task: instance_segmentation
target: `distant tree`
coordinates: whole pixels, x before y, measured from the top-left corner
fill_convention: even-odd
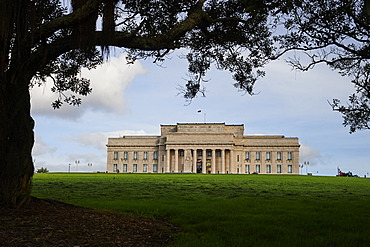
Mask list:
[[[251,94],[255,80],[265,74],[260,68],[268,62],[273,50],[268,17],[282,11],[287,12],[290,1],[280,0],[271,1],[259,0],[117,0],[2,0],[0,4],[0,205],[12,207],[20,207],[30,199],[31,179],[34,170],[31,153],[34,142],[34,122],[30,114],[30,87],[45,83],[47,78],[52,78],[52,91],[58,94],[58,98],[51,105],[57,109],[64,103],[78,106],[81,102],[80,95],[88,95],[91,91],[89,80],[78,77],[82,67],[93,69],[103,61],[103,56],[109,57],[110,45],[126,49],[128,63],[141,58],[153,58],[155,62],[162,62],[171,51],[185,47],[190,52],[185,56],[189,62],[189,79],[184,90],[184,97],[190,99],[203,92],[201,84],[206,72],[215,64],[217,69],[231,71],[236,87]]]
[[[38,171],[35,172],[40,173],[47,173],[50,171],[45,167],[44,169],[43,167],[36,170]]]
[[[281,21],[288,32],[276,38],[280,45],[283,54],[290,50],[302,50],[307,56],[309,62],[302,62],[302,57],[294,57],[289,60],[290,64],[295,68],[303,71],[307,71],[319,63],[325,63],[331,68],[338,71],[341,75],[350,77],[355,87],[355,92],[349,98],[348,103],[343,105],[339,99],[335,99],[330,103],[334,111],[342,113],[344,121],[343,126],[349,126],[350,133],[363,129],[370,129],[370,25],[370,0],[302,0],[298,1],[293,1],[294,5],[287,15],[282,16]]]

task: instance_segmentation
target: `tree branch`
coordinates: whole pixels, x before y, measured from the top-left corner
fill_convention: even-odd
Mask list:
[[[35,30],[34,35],[34,39],[40,40],[44,40],[48,38],[53,34],[59,30],[64,29],[67,27],[72,27],[81,22],[88,19],[93,14],[97,12],[102,1],[103,0],[88,0],[83,6],[75,10],[70,14],[62,16],[45,23],[41,25],[39,30]]]

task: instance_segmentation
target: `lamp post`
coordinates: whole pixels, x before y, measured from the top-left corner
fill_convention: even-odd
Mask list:
[[[90,171],[91,166],[92,168],[92,163],[89,163],[87,164],[89,168],[89,173]]]
[[[305,161],[304,164],[306,167],[306,175],[308,175],[308,169],[309,161]]]
[[[81,162],[78,160],[75,161],[76,167],[76,172],[78,172],[78,164]]]
[[[68,172],[70,173],[71,164],[69,162]]]
[[[304,165],[303,164],[299,164],[300,171],[300,175],[302,175],[302,170]]]

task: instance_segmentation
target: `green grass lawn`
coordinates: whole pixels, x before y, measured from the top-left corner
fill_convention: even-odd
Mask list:
[[[370,246],[370,179],[358,178],[269,175],[214,175],[192,174],[35,174],[32,196],[54,199],[73,204],[101,209],[114,210],[138,216],[153,218],[165,218],[181,227],[183,231],[177,235],[177,241],[173,246],[285,246]]]

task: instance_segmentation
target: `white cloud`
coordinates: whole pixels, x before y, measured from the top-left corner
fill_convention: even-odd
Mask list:
[[[56,147],[52,147],[50,146],[43,140],[42,136],[36,136],[35,141],[35,142],[32,153],[34,154],[32,155],[36,157],[38,156],[47,155],[51,153],[55,153],[57,150],[57,148]]]
[[[51,115],[66,118],[75,119],[82,116],[86,110],[98,111],[115,113],[121,115],[127,113],[127,108],[124,97],[124,92],[137,75],[147,73],[140,62],[136,62],[135,64],[129,65],[126,62],[124,52],[118,57],[113,57],[100,66],[93,70],[82,69],[81,76],[82,77],[90,79],[91,85],[93,89],[92,93],[87,97],[83,97],[82,104],[80,107],[74,107],[64,104],[61,109],[53,110],[51,104],[58,96],[50,91],[51,85],[51,81],[47,81],[46,85],[39,87],[35,87],[31,90],[32,104],[32,113],[36,115]]]
[[[145,135],[145,131],[143,130],[136,131],[126,130],[121,130],[123,131],[105,132],[101,132],[91,133],[85,132],[70,139],[84,146],[92,147],[99,150],[105,150],[107,142],[108,142],[108,138],[113,137],[121,137],[124,135]]]
[[[321,153],[320,152],[320,151],[312,147],[311,147],[304,143],[301,143],[300,152],[300,163],[307,162],[309,162],[310,167],[311,166],[320,165],[324,165],[326,164],[325,159]]]

